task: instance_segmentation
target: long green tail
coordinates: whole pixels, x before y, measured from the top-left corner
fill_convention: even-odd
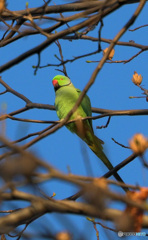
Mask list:
[[[82,125],[84,126],[81,126],[80,130],[74,131],[82,140],[86,142],[86,143],[89,147],[96,155],[106,166],[109,170],[112,170],[114,168],[110,161],[109,161],[107,157],[103,151],[103,146],[101,145],[105,143],[100,139],[95,136],[92,129],[88,123],[89,122],[87,122]],[[124,183],[124,182],[120,176],[116,172],[112,175],[116,178],[117,181]],[[123,190],[127,191],[128,189],[127,187],[123,187],[122,186]]]
[[[101,140],[94,135],[93,137],[94,139],[93,144],[90,145],[87,143],[91,150],[96,154],[98,158],[102,160],[102,161],[110,171],[111,170],[113,169],[113,166],[106,156],[103,151],[102,142]],[[113,175],[116,179],[116,180],[124,183],[124,182],[120,176],[119,177],[118,173],[114,173]],[[127,188],[123,188],[123,189],[127,191]]]

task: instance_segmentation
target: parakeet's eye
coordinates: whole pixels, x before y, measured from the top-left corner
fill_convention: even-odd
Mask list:
[[[60,80],[63,80],[63,78],[60,78]]]

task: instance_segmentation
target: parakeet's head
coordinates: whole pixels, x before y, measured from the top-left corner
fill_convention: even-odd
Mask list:
[[[52,83],[54,87],[55,91],[61,87],[66,86],[70,84],[71,84],[71,80],[67,77],[62,75],[57,75],[53,78]]]

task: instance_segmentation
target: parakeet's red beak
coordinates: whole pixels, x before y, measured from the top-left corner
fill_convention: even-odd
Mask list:
[[[58,82],[55,78],[53,81],[52,79],[52,83],[54,87],[57,87],[58,86]]]

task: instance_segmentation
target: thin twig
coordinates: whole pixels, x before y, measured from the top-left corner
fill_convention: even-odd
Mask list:
[[[129,31],[135,31],[140,29],[144,27],[148,27],[148,24],[147,24],[140,26],[133,29],[129,29]]]
[[[98,129],[107,128],[110,122],[111,118],[111,116],[109,116],[106,124],[101,126],[97,126],[96,128]]]
[[[130,147],[124,145],[118,142],[113,138],[112,139],[113,141],[120,146],[127,149],[130,149]]]
[[[60,42],[58,40],[55,42],[58,47],[61,58],[60,60],[61,64],[62,66],[63,64],[63,71],[61,71],[65,74],[64,75],[68,77],[66,67],[64,61],[62,50]]]
[[[107,178],[111,176],[116,172],[123,168],[124,167],[136,158],[138,156],[134,153],[132,154],[127,158],[123,161],[121,162],[117,165],[111,170],[105,174],[104,173],[103,177]]]

